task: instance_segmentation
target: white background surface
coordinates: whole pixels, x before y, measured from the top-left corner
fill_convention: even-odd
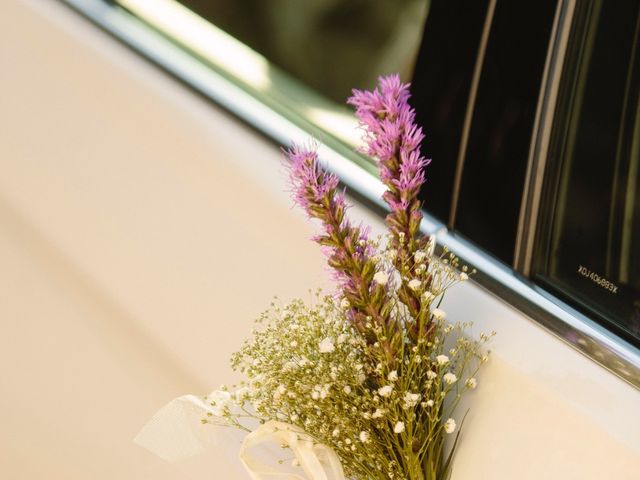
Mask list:
[[[233,442],[203,457],[168,465],[131,443],[138,429],[165,402],[184,393],[204,393],[235,378],[227,359],[249,333],[253,320],[276,293],[283,299],[305,295],[308,287],[328,285],[324,259],[309,239],[314,229],[290,206],[278,148],[155,69],[56,1],[0,1],[0,479],[240,479]],[[452,319],[474,320],[481,329],[498,331],[492,358],[474,393],[454,472],[454,479],[601,479],[632,480],[640,478],[640,392],[628,386],[477,287],[468,284],[454,290],[445,305]],[[352,217],[381,223],[362,208],[353,208]]]

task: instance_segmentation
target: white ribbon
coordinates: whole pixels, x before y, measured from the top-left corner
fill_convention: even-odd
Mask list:
[[[243,442],[240,451],[240,459],[253,480],[266,480],[270,479],[293,480],[345,480],[343,469],[335,452],[328,446],[314,442],[312,438],[301,429],[293,425],[274,421],[269,421],[248,435]],[[305,476],[283,470],[279,470],[253,456],[248,453],[249,449],[266,444],[272,442],[284,447],[288,447],[294,455],[298,465],[303,469]]]
[[[271,421],[264,424],[246,436],[241,445],[239,455],[242,463],[252,480],[346,480],[338,456],[330,447],[314,442],[311,436],[298,427],[282,422]],[[201,421],[209,413],[213,413],[211,406],[201,398],[193,395],[186,395],[173,400],[157,412],[135,437],[134,442],[142,446],[167,461],[176,461],[202,453],[207,447],[218,444],[215,426],[203,425]],[[276,458],[280,455],[282,447],[290,448],[299,467],[292,467],[292,462],[283,462]]]

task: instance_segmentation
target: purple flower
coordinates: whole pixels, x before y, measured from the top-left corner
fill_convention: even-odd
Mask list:
[[[392,245],[398,252],[395,263],[396,268],[403,274],[410,272],[414,267],[413,253],[426,245],[429,238],[419,235],[419,228],[422,217],[421,210],[421,202],[418,197],[420,190],[426,179],[425,170],[430,161],[421,155],[419,148],[424,138],[422,130],[415,122],[415,112],[408,103],[410,98],[409,85],[401,82],[398,75],[392,75],[385,77],[379,77],[379,86],[372,91],[353,90],[353,94],[347,102],[355,107],[357,116],[364,131],[365,153],[377,158],[381,180],[388,189],[382,196],[391,210],[386,220],[392,234]],[[400,287],[399,296],[416,320],[418,332],[424,322],[420,298],[404,281]]]
[[[293,144],[290,149],[285,151],[291,162],[289,177],[294,200],[311,218],[317,218],[321,220],[327,220],[324,224],[325,228],[333,228],[335,224],[341,224],[345,208],[344,195],[337,191],[339,180],[336,176],[319,168],[316,144],[305,147]],[[332,215],[336,217],[329,219],[326,215]]]
[[[324,233],[314,237],[328,257],[328,263],[331,268],[344,296],[351,306],[350,317],[357,328],[363,330],[368,317],[385,326],[389,324],[389,315],[384,308],[388,298],[385,288],[372,281],[376,271],[376,264],[372,258],[373,253],[368,237],[369,229],[352,225],[345,217],[345,204],[344,193],[338,189],[339,181],[336,176],[321,169],[318,163],[318,157],[315,145],[307,147],[294,145],[285,152],[291,161],[290,172],[290,182],[294,200],[310,217],[321,221]]]
[[[419,148],[424,138],[422,130],[415,122],[415,112],[409,105],[409,85],[402,83],[397,75],[379,78],[379,86],[372,91],[354,91],[348,102],[354,106],[364,132],[365,152],[377,158],[382,182],[388,187],[383,196],[391,210],[386,220],[392,235],[391,247],[397,252],[393,262],[402,279],[397,291],[398,297],[407,307],[414,321],[406,325],[414,340],[428,333],[429,327],[428,309],[424,308],[417,288],[411,289],[406,279],[416,266],[414,255],[416,251],[426,246],[429,239],[418,234],[422,217],[419,192],[425,181],[425,168],[431,162],[421,155]],[[374,276],[382,277],[373,258],[372,248],[368,238],[368,230],[351,224],[345,217],[345,198],[336,176],[320,168],[315,144],[307,147],[293,145],[286,153],[291,161],[290,180],[294,200],[312,218],[320,220],[324,232],[314,238],[326,254],[331,268],[350,309],[348,314],[354,325],[367,337],[366,324],[371,321],[386,328],[391,337],[400,328],[391,314],[389,287],[388,283],[374,281]],[[394,346],[389,343],[380,347],[391,359]]]
[[[365,132],[364,138],[366,143],[365,152],[378,159],[381,180],[388,188],[391,195],[387,195],[385,199],[392,209],[391,215],[401,215],[400,210],[410,216],[411,211],[420,211],[420,204],[417,199],[420,188],[425,181],[424,169],[430,162],[420,154],[419,147],[424,137],[422,130],[415,122],[415,112],[408,103],[410,97],[409,84],[403,84],[397,74],[379,78],[379,86],[372,91],[353,90],[353,96],[347,102],[356,107],[356,114]],[[416,233],[411,231],[409,225],[405,225],[405,237],[414,237]],[[397,236],[401,231],[394,231]]]

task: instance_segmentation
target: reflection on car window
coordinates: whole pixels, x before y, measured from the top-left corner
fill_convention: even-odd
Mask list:
[[[384,73],[400,72],[404,78],[410,78],[417,49],[419,45],[427,12],[428,0],[389,0],[373,2],[360,0],[346,2],[339,0],[181,0],[182,4],[252,48],[291,75],[336,102],[343,103],[353,87],[368,88],[374,86],[377,76]]]

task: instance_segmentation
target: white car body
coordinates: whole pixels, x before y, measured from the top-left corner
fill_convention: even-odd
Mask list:
[[[232,116],[209,103],[58,2],[47,0],[4,0],[0,10],[0,479],[128,479],[211,478],[228,480],[246,478],[235,455],[235,442],[179,464],[167,464],[134,444],[132,438],[155,411],[170,399],[185,393],[202,394],[239,378],[229,367],[228,357],[250,333],[253,321],[276,294],[283,299],[306,295],[309,288],[330,286],[322,253],[309,239],[314,229],[290,203],[279,148]],[[497,331],[490,360],[469,400],[469,406],[452,479],[526,480],[530,479],[633,480],[640,478],[640,391],[573,349],[510,306],[470,281],[452,290],[444,305],[451,319],[473,320],[478,331]],[[349,213],[382,229],[382,219],[358,204]]]

